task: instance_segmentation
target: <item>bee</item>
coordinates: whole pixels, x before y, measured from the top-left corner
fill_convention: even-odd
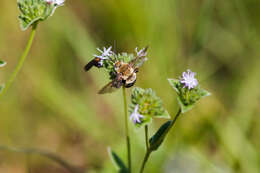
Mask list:
[[[140,66],[147,60],[146,56],[148,47],[142,49],[138,52],[136,57],[128,63],[117,61],[113,63],[114,65],[115,75],[114,73],[115,78],[101,89],[98,93],[101,94],[110,93],[115,91],[121,87],[123,87],[122,86],[127,88],[131,87],[135,84],[136,80],[137,73]],[[88,63],[85,67],[86,72],[87,71],[93,66],[95,66],[99,68],[102,67],[102,60],[100,60],[96,58],[93,59],[93,60]]]

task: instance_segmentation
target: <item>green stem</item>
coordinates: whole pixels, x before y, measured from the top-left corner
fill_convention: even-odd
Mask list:
[[[152,150],[148,147],[146,151],[146,153],[143,161],[142,164],[140,171],[140,173],[143,173],[145,166],[148,160],[150,155],[152,152]],[[167,130],[167,134],[173,126],[180,115],[181,113],[181,109],[179,109],[179,110],[172,121],[172,122],[168,129]],[[145,131],[146,135],[145,139],[146,137],[146,141],[148,141],[148,127],[145,126]],[[146,146],[150,146],[147,144],[146,142]],[[165,137],[164,135],[163,137]],[[160,142],[160,139],[159,140]]]
[[[131,173],[131,153],[130,140],[128,128],[128,119],[127,106],[126,91],[125,87],[122,87],[123,94],[124,104],[125,121],[125,135],[126,139],[127,151],[128,161],[128,165],[129,173]]]
[[[150,151],[149,148],[146,152],[144,159],[142,163],[141,170],[140,168],[140,173],[143,173],[145,166],[152,151]]]
[[[146,146],[146,150],[150,149],[149,148],[148,134],[148,125],[145,125],[145,136]]]
[[[170,126],[168,131],[171,129],[180,115],[181,113],[181,107],[179,110],[172,121],[171,125]]]
[[[33,25],[29,40],[28,41],[25,49],[21,57],[20,58],[18,63],[15,69],[11,75],[5,86],[0,94],[0,98],[4,95],[11,85],[15,79],[17,75],[21,69],[30,50],[35,36],[37,25],[37,23]]]
[[[67,170],[72,173],[82,173],[84,172],[80,170],[74,166],[71,165],[67,162],[58,156],[52,153],[41,150],[35,149],[30,149],[32,148],[26,149],[20,149],[12,147],[4,146],[0,146],[0,150],[6,150],[6,151],[22,153],[27,154],[36,154],[45,157],[49,158],[49,159],[54,161],[59,164]]]

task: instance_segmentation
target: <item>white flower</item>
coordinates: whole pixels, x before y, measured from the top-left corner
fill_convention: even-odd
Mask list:
[[[45,3],[46,1],[49,5],[50,4],[54,3],[54,0],[45,0]]]
[[[47,4],[51,5],[52,3],[54,6],[54,7],[51,12],[50,16],[52,16],[57,8],[64,5],[65,0],[46,0],[44,1],[48,3]]]
[[[146,57],[147,55],[147,51],[146,53],[145,48],[142,49],[138,51],[138,50],[137,46],[135,50],[138,57]]]
[[[56,5],[59,6],[65,5],[64,4],[65,0],[54,0]]]
[[[139,110],[139,105],[136,105],[134,111],[130,116],[130,120],[132,120],[134,124],[139,123],[141,123],[141,119],[145,117],[144,116],[140,114],[139,115],[138,108]]]
[[[65,0],[44,0],[49,4],[54,4],[56,6],[60,6],[64,5]]]
[[[198,81],[195,77],[196,73],[195,73],[188,69],[187,72],[183,72],[182,76],[180,80],[180,84],[181,83],[185,86],[183,87],[187,87],[189,90],[196,87],[198,85]]]
[[[108,57],[112,56],[113,54],[112,50],[111,52],[112,46],[110,46],[110,47],[106,49],[104,46],[103,51],[98,48],[96,49],[102,54],[100,55],[94,55],[94,57],[97,57],[103,59],[101,60],[108,59]]]

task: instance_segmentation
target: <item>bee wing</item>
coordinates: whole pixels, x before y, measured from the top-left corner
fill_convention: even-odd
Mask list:
[[[146,56],[148,48],[148,46],[147,46],[142,50],[143,51],[139,53],[139,56],[135,56],[137,57],[131,61],[130,60],[130,64],[135,68],[138,68],[142,66],[145,61],[147,60]]]
[[[98,93],[98,94],[102,94],[111,93],[117,90],[119,88],[117,88],[113,86],[114,81],[112,81],[110,82],[101,89]]]

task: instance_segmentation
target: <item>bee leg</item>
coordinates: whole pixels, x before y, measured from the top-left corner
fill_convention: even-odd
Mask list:
[[[88,71],[94,66],[98,68],[104,67],[103,66],[101,62],[102,61],[101,58],[95,57],[97,58],[95,58],[92,60],[86,65],[85,64],[84,70],[87,71]]]
[[[124,81],[122,80],[115,80],[112,82],[112,86],[116,88],[120,88],[124,83]]]

